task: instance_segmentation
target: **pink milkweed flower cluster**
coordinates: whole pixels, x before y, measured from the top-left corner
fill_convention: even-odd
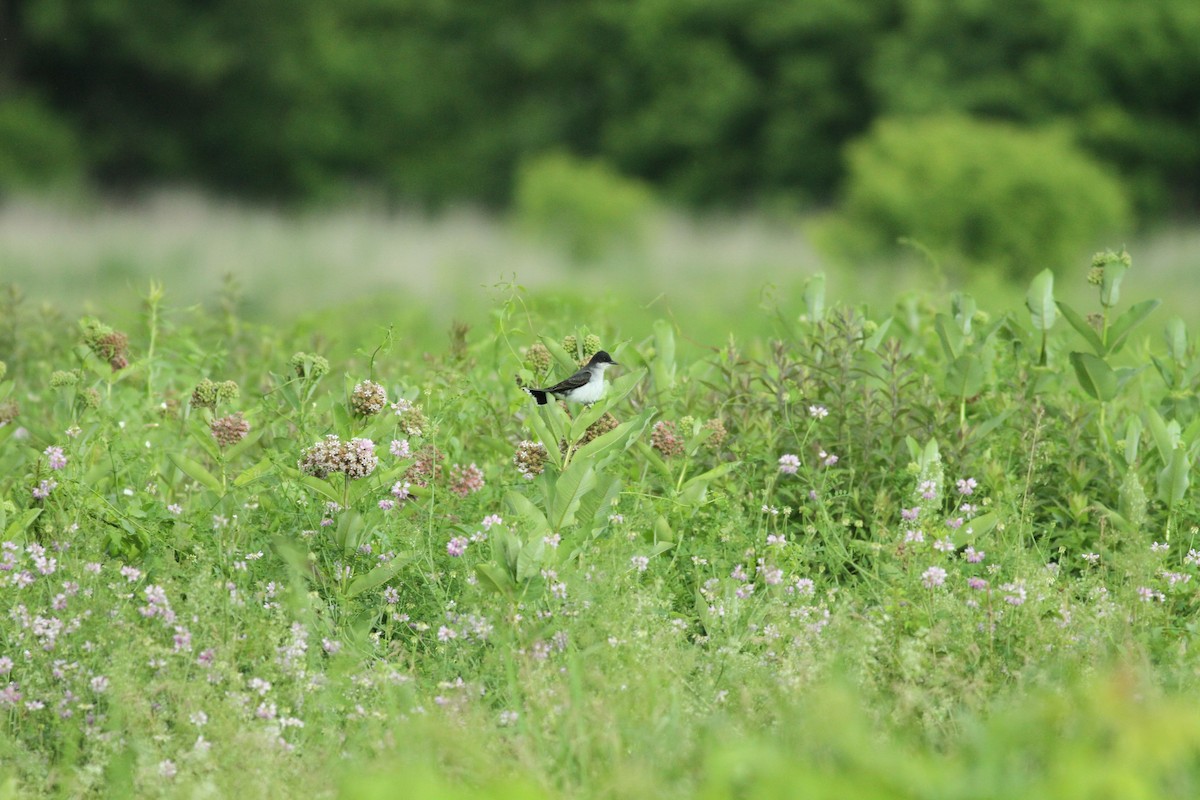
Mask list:
[[[213,420],[210,426],[211,434],[221,448],[225,448],[236,444],[244,439],[250,430],[250,425],[239,412]]]
[[[651,438],[651,445],[666,457],[672,457],[682,454],[684,450],[684,442],[677,432],[676,424],[672,421],[657,421],[652,429]]]
[[[465,467],[456,464],[452,466],[450,476],[450,490],[461,497],[465,497],[482,489],[485,485],[483,472],[474,462]]]
[[[404,432],[410,436],[422,437],[428,423],[420,407],[405,399],[401,398],[391,405],[392,410],[398,418],[398,424]]]
[[[314,477],[323,478],[332,473],[340,472],[353,479],[365,477],[371,474],[378,464],[378,458],[374,452],[375,445],[370,439],[355,438],[343,443],[337,435],[329,435],[305,450],[302,457],[297,463],[301,471]]]
[[[360,381],[354,388],[350,400],[351,409],[359,416],[371,416],[380,413],[387,404],[386,390],[382,385],[370,380]]]

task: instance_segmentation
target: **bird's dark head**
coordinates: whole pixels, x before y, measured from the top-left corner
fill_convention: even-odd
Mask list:
[[[606,351],[602,350],[597,352],[593,355],[588,363],[588,366],[598,365],[602,364],[617,365],[617,364]]]

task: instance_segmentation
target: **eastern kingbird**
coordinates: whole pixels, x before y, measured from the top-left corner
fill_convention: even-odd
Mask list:
[[[589,405],[595,403],[603,396],[605,389],[604,372],[610,366],[617,365],[606,351],[601,350],[594,354],[588,363],[571,376],[559,383],[543,389],[526,389],[535,399],[540,406],[548,402],[547,394],[558,396],[568,401]]]

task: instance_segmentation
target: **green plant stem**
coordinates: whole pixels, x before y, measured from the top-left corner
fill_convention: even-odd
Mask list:
[[[690,464],[690,456],[685,456],[679,475],[675,488],[676,495],[680,492],[685,480]]]

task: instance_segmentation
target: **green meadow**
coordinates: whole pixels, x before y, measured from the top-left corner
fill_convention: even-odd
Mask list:
[[[690,798],[1194,798],[1200,790],[1200,703],[1195,692],[1200,520],[1192,487],[1200,437],[1192,232],[1168,230],[1013,281],[941,266],[920,253],[853,271],[820,261],[803,226],[763,218],[660,218],[635,246],[579,264],[502,220],[462,210],[431,217],[358,211],[308,217],[167,196],[133,207],[8,205],[0,215],[6,286],[0,317],[0,789],[3,797]],[[592,407],[536,406],[521,388],[559,381],[601,347],[617,359],[605,398]]]

